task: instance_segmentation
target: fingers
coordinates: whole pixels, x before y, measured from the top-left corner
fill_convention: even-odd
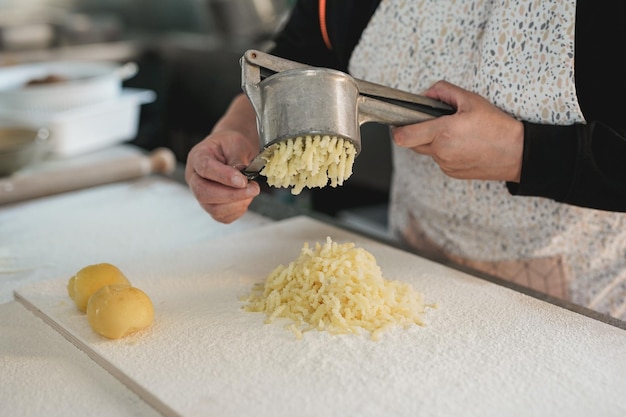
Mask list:
[[[243,188],[247,183],[246,177],[239,170],[246,165],[253,156],[248,154],[249,151],[245,151],[245,139],[235,134],[227,133],[223,133],[210,136],[192,148],[188,155],[186,173],[194,172],[201,177],[213,181],[229,186],[239,188]]]
[[[234,139],[229,136],[218,137],[214,136],[196,145],[189,153],[185,172],[185,179],[195,197],[201,206],[206,211],[216,220],[223,223],[230,223],[243,215],[252,201],[260,192],[260,187],[258,183],[247,180],[246,176],[241,173],[239,169],[231,165],[243,164],[238,162],[232,164],[230,160],[248,160],[248,155],[240,155],[240,151],[229,148]]]
[[[194,194],[201,204],[225,204],[241,200],[252,198],[259,194],[260,190],[259,184],[253,181],[248,182],[244,176],[245,185],[242,187],[234,187],[229,185],[225,185],[218,182],[206,179],[194,173],[188,176],[187,181]]]
[[[204,191],[195,195],[202,208],[208,213],[217,221],[224,223],[230,223],[242,216],[247,210],[252,201],[260,192],[260,188],[257,182],[250,182],[246,188],[238,189],[227,187],[214,183],[208,184],[206,187],[200,188]]]
[[[434,120],[416,124],[392,128],[392,137],[395,144],[401,147],[411,148],[420,153],[430,155],[430,146],[436,139],[441,129],[435,122]]]
[[[429,97],[449,104],[458,110],[456,113],[450,116],[444,116],[421,123],[399,127],[393,127],[392,132],[394,141],[398,146],[410,148],[421,154],[432,155],[433,151],[431,144],[442,139],[446,132],[449,118],[463,111],[460,107],[465,107],[466,96],[469,92],[445,81],[438,81],[423,94]]]
[[[187,177],[187,181],[195,197],[203,209],[209,213],[214,219],[223,223],[230,223],[243,215],[252,201],[260,192],[260,188],[259,184],[253,181],[248,182],[244,176],[245,186],[240,188],[222,184],[218,182],[203,178],[193,171]]]
[[[235,203],[220,205],[214,205],[202,206],[211,216],[215,220],[221,223],[230,224],[244,215],[247,211],[252,199],[241,201]]]
[[[427,90],[426,95],[450,104],[458,110],[453,114],[417,124],[392,128],[393,140],[399,146],[409,148],[418,153],[430,156],[448,176],[461,179],[480,179],[514,181],[519,180],[523,150],[523,124],[501,110],[479,95],[441,80]]]
[[[424,94],[426,96],[449,104],[458,110],[459,106],[463,103],[460,100],[467,91],[455,85],[441,79],[431,86]]]
[[[186,175],[192,175],[194,174],[203,179],[216,182],[229,187],[240,188],[244,188],[247,184],[247,180],[246,176],[242,174],[238,168],[230,166],[208,154],[206,155],[190,156],[187,166]]]

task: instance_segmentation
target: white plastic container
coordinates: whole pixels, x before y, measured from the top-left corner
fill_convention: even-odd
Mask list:
[[[63,110],[111,99],[118,97],[122,89],[122,82],[134,76],[138,72],[137,64],[129,63],[122,65],[112,62],[66,61],[52,61],[0,67],[0,106],[23,110]],[[54,77],[61,80],[56,82],[40,82],[47,77]],[[39,81],[39,83],[28,85],[34,81]]]
[[[49,110],[14,110],[0,107],[0,118],[9,119],[30,126],[38,128],[47,128],[50,133],[49,144],[51,154],[59,156],[71,156],[99,149],[136,138],[139,124],[140,105],[155,101],[156,94],[150,90],[124,88],[118,97],[100,102],[64,110],[53,111]]]

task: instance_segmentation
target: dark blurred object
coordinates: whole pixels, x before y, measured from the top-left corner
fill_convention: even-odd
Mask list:
[[[242,52],[224,47],[208,38],[200,39],[196,43],[192,37],[184,36],[163,41],[156,47],[146,48],[136,60],[140,68],[138,75],[124,84],[129,87],[148,88],[156,92],[157,98],[155,102],[142,107],[141,124],[138,136],[133,143],[147,149],[152,149],[163,146],[172,149],[180,162],[185,162],[189,150],[207,135],[228,106],[233,97],[241,91],[239,59]]]
[[[277,30],[286,14],[290,9],[287,0],[207,0],[209,11],[212,17],[214,25],[219,34],[229,39],[247,39],[252,41],[256,41],[268,38]]]
[[[388,126],[375,123],[368,123],[361,126],[362,147],[361,152],[355,160],[353,168],[353,175],[341,186],[336,188],[328,187],[310,189],[311,208],[315,211],[335,216],[340,212],[358,207],[383,205],[388,203],[392,169],[391,156],[391,141]]]

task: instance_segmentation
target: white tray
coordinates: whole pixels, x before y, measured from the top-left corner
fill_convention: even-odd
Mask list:
[[[40,110],[18,110],[0,107],[0,118],[17,122],[38,128],[45,127],[50,131],[50,153],[59,156],[71,156],[99,149],[132,139],[136,136],[139,124],[140,105],[155,101],[156,95],[152,90],[125,88],[118,97],[97,103],[60,111]]]

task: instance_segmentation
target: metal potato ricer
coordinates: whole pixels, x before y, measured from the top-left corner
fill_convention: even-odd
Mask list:
[[[275,143],[306,135],[325,135],[342,137],[354,143],[358,155],[361,149],[360,126],[368,121],[397,126],[417,123],[456,112],[452,107],[440,101],[357,79],[345,73],[332,69],[313,67],[254,50],[248,50],[241,59],[242,75],[242,89],[248,97],[256,113],[260,144],[260,153],[242,172],[250,178],[256,177],[265,164],[263,151]]]

